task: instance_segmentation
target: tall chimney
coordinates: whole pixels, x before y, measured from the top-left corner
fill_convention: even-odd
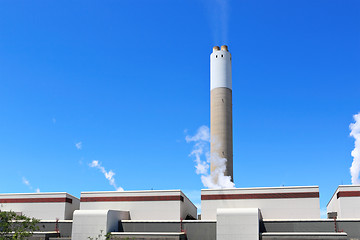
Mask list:
[[[217,46],[214,47],[210,59],[211,95],[211,139],[211,156],[213,156],[227,159],[226,165],[225,176],[230,176],[233,182],[233,147],[232,124],[232,78],[231,55],[226,45],[222,45],[221,49]],[[216,167],[212,162],[211,165],[211,172],[215,171]]]

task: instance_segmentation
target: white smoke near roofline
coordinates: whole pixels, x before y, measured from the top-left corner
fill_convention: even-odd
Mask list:
[[[114,177],[115,174],[116,173],[111,170],[110,171],[106,171],[106,169],[102,166],[101,165],[98,160],[93,160],[89,165],[90,167],[99,169],[104,175],[107,180],[108,180],[110,185],[114,187],[116,190],[117,191],[123,191],[125,190],[121,187],[117,187]]]
[[[231,176],[225,176],[226,164],[226,159],[221,157],[216,154],[210,155],[209,144],[210,146],[210,129],[206,126],[201,126],[197,131],[197,133],[193,136],[186,136],[185,140],[189,143],[194,141],[194,146],[192,151],[189,156],[194,157],[194,161],[196,164],[196,173],[201,176],[201,180],[204,186],[211,189],[228,188],[234,188],[234,184],[231,180]],[[213,164],[215,170],[209,174],[210,162]],[[205,157],[205,160],[202,159]]]
[[[29,180],[24,177],[22,177],[22,181],[30,190],[34,190],[33,189],[32,185],[31,185]],[[40,191],[39,187],[38,189],[37,187],[35,190],[36,193],[39,193]]]
[[[29,181],[24,177],[23,176],[22,180],[24,184],[28,186],[32,189],[32,188]]]
[[[353,158],[352,166],[350,167],[351,179],[352,184],[360,184],[359,174],[360,172],[360,111],[359,113],[353,116],[355,123],[351,123],[349,127],[350,127],[351,133],[350,131],[350,136],[354,137],[355,141],[355,147],[351,154]]]

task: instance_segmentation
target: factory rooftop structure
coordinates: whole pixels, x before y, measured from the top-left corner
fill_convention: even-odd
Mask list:
[[[151,190],[149,191],[125,191],[93,192],[82,192],[80,200],[81,201],[80,210],[97,210],[108,209],[124,211],[124,210],[130,212],[130,219],[135,220],[168,220],[191,219],[197,219],[197,208],[181,190]]]
[[[205,189],[201,191],[201,199],[202,219],[207,220],[216,220],[217,216],[217,209],[232,208],[257,208],[261,210],[262,219],[320,219],[319,188],[316,186],[300,186],[298,187],[278,187],[256,188],[245,188],[223,189]]]
[[[327,211],[330,216],[339,218],[340,219],[352,219],[360,217],[360,185],[340,185],[336,190],[329,202],[327,206]]]
[[[4,194],[0,194],[0,211],[13,211],[19,214],[34,217],[39,219],[56,220],[54,219],[65,220],[72,220],[74,211],[80,209],[80,200],[77,198],[67,193],[63,192],[56,193],[26,193]]]
[[[57,238],[77,240],[95,239],[100,240],[111,239],[118,240],[125,239],[142,240],[146,239],[189,240],[232,240],[236,239],[255,240],[301,239],[308,240],[322,239],[327,240],[360,240],[360,186],[348,186],[340,185],[327,205],[328,219],[320,219],[319,186],[313,186],[208,189],[201,190],[201,216],[197,216],[197,208],[181,190],[82,192],[79,199],[67,193],[0,194],[0,211],[12,211],[40,219],[39,230],[31,239],[43,239],[48,240]],[[232,92],[232,57],[227,46],[214,47],[210,57],[211,133],[211,159],[217,158],[226,159],[225,167],[217,165],[217,161],[211,161],[210,171],[212,179],[227,179],[232,187],[234,181],[233,168]]]
[[[197,219],[197,209],[182,191],[174,190],[82,192],[80,199],[66,193],[35,193],[13,194],[0,194],[0,211],[13,211],[21,214],[40,219],[39,227],[41,231],[35,233],[34,238],[66,237],[73,239],[88,239],[88,237],[97,236],[102,232],[111,234],[111,239],[253,239],[360,239],[360,186],[347,186],[341,185],[335,192],[328,205],[328,219],[320,219],[319,190],[318,186],[248,188],[218,189],[202,189],[201,194],[201,218]],[[54,232],[56,225],[58,230]]]

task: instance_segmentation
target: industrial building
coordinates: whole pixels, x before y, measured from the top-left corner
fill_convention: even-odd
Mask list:
[[[252,240],[299,239],[351,240],[360,239],[360,186],[347,186],[341,185],[335,191],[327,207],[328,219],[320,219],[319,186],[313,186],[205,189],[201,191],[201,217],[198,217],[197,208],[185,194],[180,190],[82,192],[80,199],[66,193],[0,194],[0,210],[15,212],[40,219],[39,227],[41,231],[34,233],[33,239],[53,239],[57,238],[78,240],[93,239],[105,239],[105,233],[111,239],[152,239],[226,240],[241,239]],[[227,159],[226,168],[223,172],[217,165],[211,164],[211,174],[222,174],[233,182],[232,109],[232,83],[231,54],[226,46],[216,47],[211,54],[211,156]]]
[[[327,210],[328,214],[334,217],[341,219],[351,219],[360,217],[360,185],[340,185],[336,190],[329,202],[327,206]]]
[[[111,232],[111,239],[260,239],[360,239],[360,220],[359,203],[360,191],[359,186],[339,186],[328,205],[329,219],[320,219],[319,190],[317,186],[300,187],[246,188],[222,189],[204,189],[201,193],[201,219],[196,219],[197,209],[181,190],[126,191],[88,192],[82,192],[80,199],[64,193],[0,194],[0,208],[2,212],[11,210],[21,214],[41,219],[39,226],[41,231],[34,234],[35,238],[51,239],[59,237],[67,239],[86,239],[97,236],[101,233]]]
[[[136,220],[162,220],[197,219],[197,208],[186,196],[181,190],[153,190],[149,191],[133,191],[111,192],[81,192],[81,201],[80,210],[98,210],[109,209],[122,211],[125,210],[129,212],[129,219]]]
[[[74,211],[80,209],[80,200],[77,198],[67,193],[61,192],[56,193],[27,193],[5,194],[0,194],[0,211],[9,211],[11,210],[20,214],[33,217],[39,219],[44,219],[53,220],[57,219],[62,220],[72,220]]]
[[[257,208],[261,209],[262,218],[267,219],[320,219],[319,188],[316,186],[309,186],[307,187],[281,187],[259,188],[245,188],[223,189],[205,189],[201,191],[201,205],[202,213],[201,218],[204,220],[217,220],[217,210],[227,208]]]

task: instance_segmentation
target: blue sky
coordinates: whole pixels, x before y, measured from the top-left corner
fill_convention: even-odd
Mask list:
[[[232,55],[233,65],[234,175],[236,187],[319,185],[321,207],[324,208],[338,185],[351,183],[349,170],[352,160],[351,153],[355,140],[349,136],[349,125],[353,120],[352,116],[360,111],[360,2],[355,0],[277,1],[164,0],[60,1],[24,1],[0,0],[0,157],[1,161],[0,192],[34,192],[38,187],[42,192],[65,191],[79,197],[81,191],[115,190],[98,168],[88,166],[94,160],[98,160],[107,173],[112,169],[117,187],[127,190],[181,189],[188,193],[195,203],[199,203],[199,192],[202,187],[201,179],[195,172],[193,159],[189,155],[193,146],[185,141],[186,134],[194,135],[200,126],[210,124],[209,57],[214,45],[227,44]],[[81,149],[75,147],[81,141]]]

